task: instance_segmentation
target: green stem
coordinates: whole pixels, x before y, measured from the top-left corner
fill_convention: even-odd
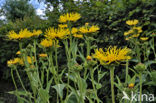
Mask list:
[[[154,36],[153,38],[152,36],[153,42],[153,51],[156,59],[156,57],[155,46]]]
[[[99,100],[97,95],[97,91],[94,84],[94,72],[92,67],[91,69],[93,70],[90,70],[90,72],[92,83],[93,89],[96,96],[97,102],[98,103],[99,103]]]
[[[16,90],[17,90],[17,86],[13,75],[13,71],[11,67],[11,75],[13,82],[14,85]]]
[[[141,103],[142,99],[142,75],[141,73],[139,77],[140,79],[140,103]]]
[[[82,80],[78,72],[78,82],[79,80],[78,84],[79,82],[78,86],[79,85],[80,94],[83,94],[84,90],[83,92],[83,87]],[[80,95],[80,98],[79,96],[81,103],[84,103],[83,95]]]
[[[87,77],[86,79],[87,72],[87,68],[85,66],[84,70],[85,69],[84,74],[84,78],[86,81]]]
[[[128,65],[129,63],[127,59],[126,64],[126,85],[128,82]]]
[[[16,71],[17,77],[18,77],[23,89],[24,89],[26,93],[27,93],[27,92],[23,83],[20,77],[19,73],[17,69],[15,69]]]
[[[34,38],[34,50],[33,48],[34,52],[33,50],[34,54],[35,60],[35,65],[38,71],[38,67],[36,54],[36,40]]]
[[[58,66],[57,53],[57,46],[55,49],[55,56],[56,68],[56,73],[57,71],[56,75],[58,76]]]
[[[91,41],[87,40],[87,55],[85,56],[89,56],[90,54],[90,42]]]
[[[115,68],[114,67],[110,68],[110,72],[111,84],[111,91],[112,99],[112,103],[116,103],[115,102],[114,89],[114,70]]]

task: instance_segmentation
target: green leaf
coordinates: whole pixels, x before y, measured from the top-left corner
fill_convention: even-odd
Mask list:
[[[69,97],[65,103],[78,103],[77,99],[75,94],[71,93]]]
[[[131,79],[129,83],[134,83],[135,85],[136,75],[134,75]]]
[[[46,89],[40,88],[39,91],[39,98],[41,98],[41,100],[43,103],[47,103],[49,100],[49,95],[48,91],[44,90]]]
[[[25,92],[25,91],[19,91],[20,90],[10,91],[10,92],[8,92],[9,94],[13,94],[17,96],[17,101],[18,101],[18,103],[25,103],[26,102],[26,103],[29,103],[29,101],[25,99],[24,97],[27,97],[28,96],[28,93]],[[25,96],[23,97],[23,96]],[[22,96],[22,97],[21,97]]]
[[[58,84],[54,86],[52,86],[57,92],[62,99],[63,97],[63,90],[65,86],[65,84]]]
[[[46,90],[49,94],[50,87],[53,80],[53,78],[51,78],[50,82],[49,80],[46,88]]]
[[[101,73],[101,69],[99,72],[98,70],[98,81],[100,81],[104,76],[107,72],[105,72]]]

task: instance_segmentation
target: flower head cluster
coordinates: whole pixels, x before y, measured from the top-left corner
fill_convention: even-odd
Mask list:
[[[15,58],[13,59],[12,59],[8,61],[7,62],[8,66],[17,65],[18,64],[23,66],[24,64],[24,60],[21,58]],[[30,65],[31,64],[35,61],[34,57],[31,58],[30,56],[27,56],[27,61]],[[32,61],[32,59],[33,59],[33,60]]]
[[[140,37],[141,40],[144,41],[148,40],[150,38],[146,37]]]
[[[15,58],[13,59],[12,59],[8,61],[7,60],[7,65],[10,66],[18,64],[23,65],[24,64],[22,59],[20,58]]]
[[[49,39],[56,39],[57,38],[62,39],[66,39],[69,34],[69,30],[68,29],[60,28],[56,29],[54,28],[50,28],[48,29],[47,29],[45,33],[45,37]]]
[[[58,27],[61,28],[67,28],[69,26],[66,24],[59,24]]]
[[[127,60],[131,58],[132,57],[128,56],[128,53],[130,53],[130,49],[126,48],[121,49],[120,47],[118,50],[116,46],[112,47],[111,45],[108,49],[107,48],[105,53],[100,47],[99,51],[98,49],[95,50],[95,54],[93,54],[93,57],[99,60],[102,65],[108,64],[116,62],[117,63],[121,61]]]
[[[81,34],[73,34],[73,37],[78,38],[83,38],[83,35]]]
[[[126,36],[126,40],[130,40],[130,39],[139,37],[141,32],[142,32],[142,29],[139,25],[138,27],[134,26],[129,30],[130,31],[124,32],[124,36]],[[131,24],[136,25],[138,23],[138,20],[130,20],[126,22],[129,26],[130,24],[133,25]]]
[[[43,32],[40,30],[35,30],[32,32],[30,32],[30,31],[26,29],[22,30],[24,29],[20,30],[20,31],[17,35],[17,33],[14,32],[16,31],[10,31],[8,35],[8,38],[12,40],[13,39],[14,40],[18,40],[28,38],[35,36],[37,36],[41,34]]]
[[[69,21],[75,22],[81,18],[81,15],[78,13],[67,13],[62,15],[61,15],[59,19],[59,22],[64,23],[68,22]]]
[[[84,26],[79,28],[79,30],[80,32],[85,34],[86,33],[91,33],[95,32],[99,30],[99,27],[95,25],[93,25],[90,27],[87,25]]]
[[[19,55],[22,53],[19,51],[17,51],[16,54]]]
[[[127,19],[126,24],[130,25],[134,25],[138,24],[138,20],[134,19],[136,20],[128,20]]]
[[[58,42],[58,40],[47,39],[43,39],[40,44],[41,45],[46,48],[49,47],[53,47],[51,46],[58,47],[59,47]]]

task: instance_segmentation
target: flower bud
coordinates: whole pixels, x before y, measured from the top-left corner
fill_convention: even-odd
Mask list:
[[[145,71],[146,67],[146,65],[142,63],[137,64],[134,68],[135,68],[135,71],[136,69],[139,73],[143,73],[141,72]]]

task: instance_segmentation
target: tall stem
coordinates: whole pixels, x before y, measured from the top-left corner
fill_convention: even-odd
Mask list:
[[[96,90],[94,83],[94,72],[92,67],[91,69],[93,70],[90,70],[90,72],[92,83],[93,89],[96,96],[97,102],[98,103],[99,103],[99,101]]]
[[[129,63],[127,59],[126,64],[126,83],[128,83],[128,65]]]
[[[17,86],[13,75],[13,70],[11,68],[11,75],[13,82],[14,85],[16,90],[17,90]]]
[[[90,55],[90,42],[91,41],[87,40],[87,56]]]
[[[34,38],[34,50],[33,48],[34,52],[33,50],[34,54],[35,60],[35,65],[38,70],[37,60],[36,53],[36,40]]]
[[[141,103],[142,99],[142,75],[141,73],[139,77],[140,79],[140,103]]]
[[[114,69],[116,68],[112,67],[110,68],[110,72],[111,84],[111,91],[112,99],[112,103],[116,103],[115,102],[114,89]]]
[[[26,93],[27,93],[27,92],[23,83],[21,79],[18,71],[16,67],[15,71],[16,70],[17,77],[18,77],[23,89],[24,89]]]

